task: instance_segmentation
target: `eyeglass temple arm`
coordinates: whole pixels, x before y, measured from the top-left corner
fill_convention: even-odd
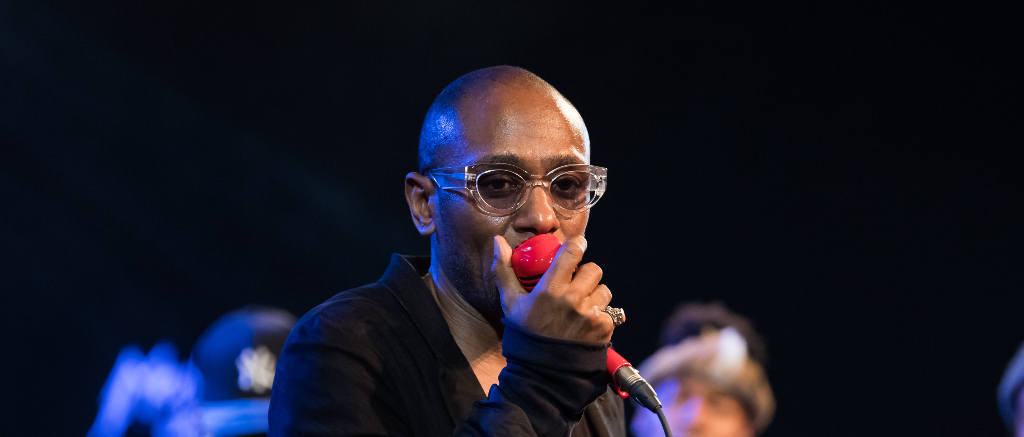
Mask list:
[[[458,168],[442,169],[438,169],[427,172],[438,186],[440,189],[445,189],[468,188],[468,181],[471,179],[463,166]]]

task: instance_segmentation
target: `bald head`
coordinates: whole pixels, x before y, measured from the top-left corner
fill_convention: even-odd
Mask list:
[[[447,86],[435,100],[428,111],[421,132],[418,156],[420,174],[430,169],[451,165],[452,156],[471,141],[488,141],[490,136],[505,135],[526,118],[545,119],[550,123],[568,124],[576,142],[582,142],[589,161],[589,137],[582,119],[576,110],[561,94],[545,81],[525,69],[509,66],[496,66],[473,71],[457,79]],[[530,108],[526,115],[524,108]]]

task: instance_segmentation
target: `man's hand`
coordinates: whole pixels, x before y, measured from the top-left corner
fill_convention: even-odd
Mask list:
[[[576,341],[609,342],[615,327],[610,316],[603,312],[613,296],[607,286],[599,284],[603,271],[594,263],[583,264],[573,276],[587,246],[586,240],[580,236],[571,237],[564,242],[550,267],[531,293],[523,289],[511,267],[512,249],[503,237],[497,235],[494,239],[494,256],[491,270],[499,289],[502,306],[505,316],[528,331],[546,337]]]

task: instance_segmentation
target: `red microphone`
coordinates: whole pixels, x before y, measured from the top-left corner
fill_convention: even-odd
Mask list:
[[[541,234],[528,239],[518,246],[513,252],[511,260],[511,266],[523,288],[531,292],[553,261],[562,243],[558,238],[551,234]],[[607,369],[610,379],[612,388],[624,399],[631,396],[640,404],[656,413],[660,413],[661,405],[655,392],[649,383],[643,378],[639,374],[631,364],[615,351],[608,348]]]

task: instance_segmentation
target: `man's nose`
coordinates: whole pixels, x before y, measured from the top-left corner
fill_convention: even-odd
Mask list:
[[[524,205],[517,211],[513,226],[516,231],[526,233],[545,234],[553,232],[559,228],[559,222],[554,210],[552,200],[548,191],[545,187],[538,185],[529,188]]]

